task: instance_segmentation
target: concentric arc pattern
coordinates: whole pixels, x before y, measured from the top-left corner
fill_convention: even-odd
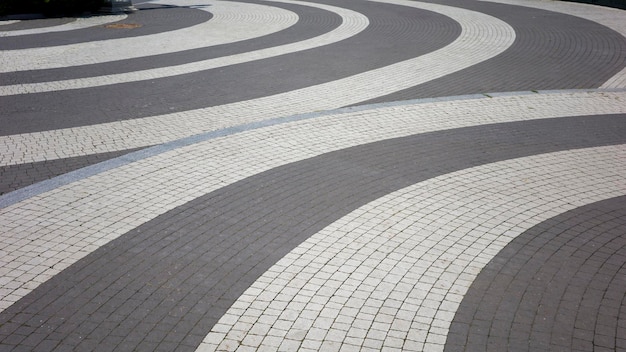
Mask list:
[[[326,351],[626,350],[626,300],[626,12],[578,3],[528,0],[391,0],[289,1],[158,0],[136,3],[136,13],[77,18],[0,20],[0,351],[245,351],[249,350]]]

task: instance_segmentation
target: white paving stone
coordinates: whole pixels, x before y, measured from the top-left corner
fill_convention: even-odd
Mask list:
[[[9,72],[66,67],[100,63],[169,53],[235,42],[271,34],[289,27],[298,21],[297,14],[283,9],[264,5],[214,0],[179,0],[175,2],[166,0],[153,2],[161,4],[171,4],[181,6],[197,6],[198,10],[210,11],[214,16],[210,20],[194,26],[157,34],[50,47],[0,51],[0,72]]]
[[[215,139],[174,150],[132,163],[49,191],[0,210],[0,272],[9,280],[0,287],[0,308],[4,309],[49,277],[54,275],[107,242],[173,208],[224,186],[266,170],[331,151],[380,140],[445,129],[500,122],[519,121],[561,116],[626,113],[626,92],[576,92],[553,94],[529,94],[525,95],[401,105],[321,117],[262,128]],[[33,274],[32,281],[24,280],[24,274]],[[33,264],[26,268],[23,264],[32,260]],[[46,259],[42,262],[35,262],[42,257]]]
[[[318,304],[300,313],[309,323],[296,327],[286,326],[285,336],[299,336],[298,340],[290,342],[294,350],[312,340],[328,341],[357,351],[356,345],[380,349],[384,346],[410,351],[442,351],[450,324],[462,297],[482,268],[508,243],[527,229],[558,214],[592,202],[626,194],[626,145],[559,152],[497,162],[436,177],[387,195],[364,206],[311,237],[276,264],[242,295],[237,311],[245,310],[235,321],[227,311],[228,318],[219,321],[214,329],[222,333],[208,334],[198,351],[215,351],[224,341],[223,336],[240,320],[253,321],[278,319],[265,313],[274,298],[281,296],[288,302],[301,302],[312,297],[299,298],[299,291],[310,282],[315,282]],[[335,324],[341,317],[336,309],[327,310],[337,294],[353,297],[363,297],[364,303],[342,319],[348,328],[356,327],[363,332],[349,335]],[[357,259],[359,271],[350,270],[339,285],[329,279],[325,272],[337,273],[361,253],[366,260]],[[288,269],[293,266],[320,268],[315,274],[299,281],[299,273]],[[497,216],[504,220],[485,227],[475,214],[485,214],[487,219]],[[319,319],[325,321],[318,337],[303,333],[311,330]],[[246,333],[229,342],[230,350],[238,350],[239,342],[248,338]],[[450,213],[456,228],[445,228]],[[269,347],[261,344],[260,349]]]
[[[135,148],[163,143],[199,133],[266,119],[324,110],[330,110],[382,96],[438,78],[486,60],[502,52],[512,44],[515,38],[514,30],[506,23],[491,16],[458,8],[403,0],[380,1],[433,11],[449,17],[461,24],[462,33],[454,42],[443,48],[425,55],[335,81],[261,98],[229,104],[177,113],[89,126],[0,137],[0,166],[10,165]]]
[[[124,73],[68,80],[38,83],[11,85],[0,87],[0,96],[57,91],[61,90],[78,89],[162,78],[185,74],[253,61],[305,50],[327,45],[346,39],[363,31],[369,24],[367,17],[357,12],[337,7],[301,1],[283,1],[277,0],[276,2],[285,2],[323,9],[335,13],[343,19],[340,26],[324,34],[310,39],[269,48],[238,54],[173,66],[169,66]]]

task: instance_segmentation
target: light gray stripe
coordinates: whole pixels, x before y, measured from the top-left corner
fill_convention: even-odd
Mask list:
[[[481,99],[485,97],[496,97],[541,94],[558,94],[584,92],[626,92],[626,89],[587,89],[583,90],[562,90],[527,92],[502,92],[483,94],[475,94],[446,97],[421,99],[383,103],[343,108],[265,120],[199,134],[137,151],[52,178],[0,196],[0,208],[4,208],[30,198],[69,184],[131,163],[183,147],[210,140],[256,129],[331,115],[339,115],[348,113],[380,109],[380,108],[397,107],[438,102],[446,102],[464,100]]]
[[[162,343],[166,338],[161,334],[146,335],[146,325],[156,324],[152,331],[178,331],[180,347],[198,344],[221,315],[243,291],[272,265],[304,240],[355,209],[392,192],[444,174],[489,163],[532,155],[603,145],[622,144],[626,141],[626,119],[621,115],[568,117],[476,126],[395,138],[339,150],[274,168],[236,182],[190,201],[139,226],[87,255],[35,289],[0,314],[1,324],[19,321],[24,312],[33,313],[42,323],[29,326],[34,336],[49,335],[50,339],[88,350],[102,337],[111,334],[110,323],[121,326],[113,335],[127,337],[130,344],[126,349],[154,350],[152,343]],[[102,346],[113,351],[116,345]]]

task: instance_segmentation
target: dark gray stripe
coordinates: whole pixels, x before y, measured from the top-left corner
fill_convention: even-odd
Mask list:
[[[122,151],[94,154],[84,156],[44,161],[24,164],[5,166],[0,166],[0,195],[61,175],[78,169],[136,151],[136,149]]]
[[[1,26],[0,31],[11,31],[28,29],[41,28],[61,25],[65,24],[70,23],[76,20],[75,18],[46,18],[41,14],[24,14],[22,15],[14,15],[6,16],[2,17],[2,20],[19,20],[19,22]]]
[[[29,198],[46,192],[61,186],[140,160],[182,147],[209,140],[259,128],[331,115],[376,109],[395,106],[400,107],[409,105],[459,100],[480,99],[486,95],[465,95],[467,96],[446,97],[384,103],[338,109],[269,119],[195,135],[133,152],[126,150],[124,156],[115,158],[55,177],[51,174],[52,179],[34,184],[7,194],[0,197],[0,208],[7,207]],[[491,96],[528,95],[537,93],[525,92],[515,92],[505,93],[490,93]],[[539,92],[543,94],[573,93],[577,91],[554,91],[552,92]],[[620,92],[620,89],[605,89],[594,91],[598,92]],[[42,174],[48,172],[38,167],[35,171]],[[18,175],[18,179],[24,175]]]
[[[194,200],[154,219],[100,248],[42,285],[0,314],[0,335],[4,346],[42,343],[85,350],[154,350],[158,347],[164,349],[193,350],[227,309],[254,280],[292,249],[313,234],[356,208],[394,191],[430,178],[458,170],[512,158],[571,149],[626,143],[626,115],[617,115],[563,118],[462,128],[393,139],[333,152],[273,169],[245,179]]]
[[[401,6],[351,0],[343,0],[340,6],[360,12],[370,19],[370,25],[361,33],[340,42],[313,49],[216,69],[160,79],[67,91],[0,97],[0,114],[3,120],[0,134],[4,135],[88,125],[164,114],[231,103],[285,92],[346,77],[434,51],[448,44],[458,37],[461,27],[449,18],[430,12]],[[332,0],[324,0],[333,5],[337,4]]]
[[[326,116],[333,114],[339,114],[395,106],[400,107],[415,104],[484,98],[484,95],[469,95],[464,96],[436,98],[397,102],[376,104],[338,109],[283,117],[260,121],[195,135],[133,152],[130,150],[124,151],[128,154],[79,169],[57,177],[22,188],[0,197],[0,208],[7,207],[34,196],[38,195],[67,184],[143,159],[182,147],[209,140],[259,128]],[[522,95],[535,94],[528,92],[517,92],[513,93],[492,93],[493,96]],[[45,170],[37,168],[37,172],[45,174]],[[609,92],[622,90],[596,90]],[[547,94],[560,93],[556,92],[541,92]],[[575,91],[563,91],[571,93]]]
[[[0,37],[0,49],[5,50],[12,50],[56,46],[120,38],[148,35],[166,32],[192,26],[209,20],[213,16],[209,12],[187,7],[149,4],[136,6],[140,11],[129,14],[127,18],[115,23],[132,23],[141,25],[141,27],[130,29],[108,29],[103,25],[68,31],[32,34],[28,35],[5,37]],[[5,81],[0,75],[0,83]]]
[[[626,197],[618,197],[588,205],[566,212],[533,227],[516,238],[508,245],[483,269],[466,294],[452,323],[446,344],[446,351],[575,351],[614,351],[626,349],[626,297]]]
[[[614,31],[595,22],[568,15],[532,8],[479,1],[451,0],[437,0],[433,2],[481,12],[503,20],[514,28],[516,35],[514,44],[500,55],[468,68],[435,80],[395,93],[363,102],[363,104],[451,95],[520,90],[545,90],[597,88],[626,66],[626,38]]]
[[[578,2],[592,4],[601,6],[614,7],[612,8],[626,9],[626,0],[565,0],[567,1]]]
[[[81,78],[129,72],[159,67],[166,67],[242,53],[285,44],[318,36],[334,29],[341,23],[341,18],[333,13],[312,7],[263,1],[250,1],[240,0],[237,2],[258,3],[285,9],[298,14],[298,22],[294,25],[276,33],[232,43],[151,56],[98,64],[75,66],[68,68],[47,69],[24,72],[0,74],[0,83],[7,84],[11,82],[32,83]],[[144,21],[154,26],[159,26],[159,18],[150,16]],[[193,11],[194,14],[199,12],[209,14],[204,11]],[[181,17],[181,23],[187,20]]]

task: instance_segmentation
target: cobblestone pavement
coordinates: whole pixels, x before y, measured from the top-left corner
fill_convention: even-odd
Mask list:
[[[0,351],[297,351],[468,351],[542,350],[626,351],[626,11],[568,2],[524,0],[467,1],[353,0],[272,1],[160,0],[135,3],[139,11],[130,14],[81,18],[0,21]]]

